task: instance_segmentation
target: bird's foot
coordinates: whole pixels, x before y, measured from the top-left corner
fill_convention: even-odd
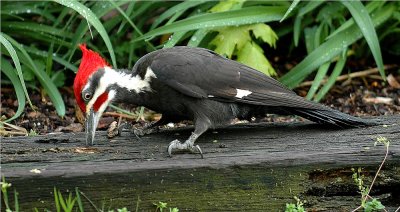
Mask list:
[[[203,154],[201,149],[199,145],[195,145],[191,142],[190,141],[186,141],[182,144],[178,139],[171,141],[168,147],[168,153],[171,158],[172,156],[172,152],[175,151],[188,151],[191,153],[198,153],[202,156],[200,157],[203,158]]]

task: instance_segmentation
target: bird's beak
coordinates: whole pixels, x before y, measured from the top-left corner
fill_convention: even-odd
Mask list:
[[[102,112],[95,112],[92,107],[87,113],[86,122],[86,145],[93,145],[94,143],[94,138],[97,126],[99,122],[99,120],[102,114],[100,113]]]

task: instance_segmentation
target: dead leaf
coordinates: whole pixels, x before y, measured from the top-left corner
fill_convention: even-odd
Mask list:
[[[119,134],[118,123],[117,121],[113,121],[110,125],[107,131],[107,134],[108,138],[112,138],[118,135]]]
[[[389,74],[387,78],[388,84],[392,87],[398,89],[400,89],[400,84],[392,74]]]
[[[375,104],[386,104],[391,105],[393,104],[393,100],[392,98],[384,97],[364,97],[363,100],[364,103]]]

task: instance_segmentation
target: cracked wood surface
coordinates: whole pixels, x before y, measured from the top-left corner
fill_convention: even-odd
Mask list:
[[[265,163],[274,166],[285,166],[332,163],[337,164],[374,164],[382,160],[382,149],[372,147],[378,136],[383,136],[392,141],[390,149],[389,160],[399,162],[400,146],[399,142],[400,134],[400,116],[380,117],[386,124],[373,127],[349,129],[330,129],[317,124],[305,123],[294,123],[238,125],[222,129],[211,130],[200,138],[196,143],[203,149],[205,158],[201,160],[199,155],[193,154],[175,154],[172,158],[168,157],[166,149],[169,142],[177,138],[183,140],[189,136],[192,129],[167,130],[156,134],[146,135],[139,140],[129,132],[123,132],[121,136],[109,140],[104,132],[96,132],[95,146],[86,147],[84,133],[68,133],[29,137],[2,138],[1,152],[2,174],[8,177],[24,177],[36,175],[29,170],[36,169],[41,170],[41,176],[64,176],[87,175],[95,173],[105,173],[138,171],[152,169],[177,169],[206,167],[219,168],[235,165],[241,165]]]
[[[177,154],[170,158],[167,153],[167,144],[177,138],[183,141],[191,134],[192,128],[169,130],[145,136],[139,140],[128,132],[123,132],[121,136],[108,140],[105,132],[96,132],[96,146],[85,147],[85,133],[68,133],[29,137],[1,138],[1,172],[19,193],[20,211],[30,211],[34,208],[43,209],[54,209],[53,187],[60,189],[65,195],[77,187],[98,207],[105,204],[106,208],[117,208],[128,207],[132,212],[136,206],[137,198],[141,198],[139,211],[155,211],[154,203],[161,201],[166,202],[172,207],[177,207],[182,211],[283,211],[286,203],[294,202],[293,195],[307,201],[306,208],[311,211],[350,211],[359,205],[360,197],[352,177],[351,168],[363,167],[364,180],[368,186],[385,154],[383,145],[373,146],[376,139],[381,136],[391,140],[388,158],[375,184],[371,195],[380,199],[389,211],[394,211],[400,204],[400,116],[383,116],[378,118],[386,124],[366,128],[346,129],[332,129],[309,123],[250,124],[231,126],[227,128],[212,130],[201,136],[197,143],[203,149],[204,159],[194,154]],[[94,211],[88,201],[84,200],[85,211]]]

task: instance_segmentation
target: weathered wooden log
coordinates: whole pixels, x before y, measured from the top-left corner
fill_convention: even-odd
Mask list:
[[[54,210],[53,186],[66,193],[78,187],[95,205],[115,208],[128,207],[131,211],[135,210],[138,197],[140,211],[156,210],[153,203],[162,201],[181,210],[204,211],[271,211],[284,210],[286,203],[295,202],[292,196],[297,196],[306,201],[305,207],[314,211],[346,211],[356,208],[360,203],[360,195],[352,177],[351,168],[362,167],[367,187],[370,183],[385,155],[386,148],[382,145],[374,146],[376,139],[381,136],[391,141],[387,160],[371,192],[371,196],[379,198],[388,208],[397,208],[400,204],[400,116],[379,117],[387,124],[373,127],[350,129],[333,129],[310,123],[250,124],[233,126],[208,132],[197,141],[204,152],[204,160],[195,154],[176,154],[171,158],[167,156],[166,148],[170,141],[177,138],[183,140],[189,136],[192,129],[166,130],[160,133],[145,136],[140,140],[128,132],[123,132],[121,136],[108,140],[105,132],[97,132],[96,137],[96,145],[92,147],[85,147],[85,135],[81,133],[55,134],[43,136],[2,138],[1,145],[1,172],[19,193],[19,200],[22,211],[30,211],[34,207]],[[87,211],[92,211],[93,207],[84,199],[84,205]]]

